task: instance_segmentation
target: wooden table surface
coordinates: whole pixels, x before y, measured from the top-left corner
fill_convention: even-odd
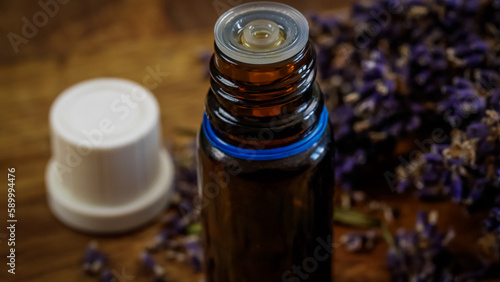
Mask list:
[[[164,139],[172,141],[177,148],[191,141],[191,137],[178,133],[183,129],[196,130],[200,123],[209,82],[204,76],[204,65],[199,59],[200,52],[212,49],[213,41],[212,28],[219,13],[240,0],[204,1],[146,1],[109,1],[73,1],[58,5],[58,10],[29,38],[19,45],[17,54],[7,35],[11,32],[22,36],[23,17],[31,21],[42,9],[36,1],[0,1],[0,28],[1,32],[0,51],[0,169],[7,184],[7,168],[16,167],[16,216],[18,220],[16,231],[16,275],[7,274],[6,257],[8,253],[6,224],[7,185],[0,192],[0,281],[98,281],[98,277],[88,277],[82,273],[80,261],[85,247],[90,240],[96,239],[103,251],[109,255],[109,267],[121,275],[126,274],[130,280],[124,279],[118,281],[151,281],[151,276],[139,265],[138,254],[160,229],[159,225],[154,223],[136,232],[119,236],[103,237],[81,234],[66,227],[54,218],[48,208],[45,194],[44,171],[50,156],[48,118],[50,105],[61,91],[75,83],[94,77],[122,77],[141,83],[151,70],[156,68],[169,73],[150,89],[159,101]],[[444,227],[454,227],[461,236],[451,243],[456,254],[468,254],[474,247],[474,239],[479,235],[479,216],[472,216],[463,221],[460,209],[452,204],[438,204],[408,203],[408,198],[389,194],[387,187],[378,188],[385,193],[371,193],[401,209],[401,217],[391,227],[392,231],[399,227],[412,228],[417,208],[436,209],[441,212],[440,225]],[[336,281],[388,281],[388,273],[385,263],[386,245],[381,242],[371,254],[350,254],[341,248],[336,248],[334,265]],[[168,262],[165,257],[159,255],[158,260],[163,264],[173,281],[197,281],[203,275],[194,273],[188,265]],[[286,1],[302,11],[333,11],[346,6],[348,1],[296,1]],[[335,226],[335,241],[349,228]]]

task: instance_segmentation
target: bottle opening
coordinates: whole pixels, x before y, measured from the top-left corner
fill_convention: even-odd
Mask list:
[[[284,42],[285,38],[285,34],[276,23],[268,20],[256,20],[246,24],[241,34],[240,41],[242,45],[250,49],[272,49],[280,45]]]
[[[308,40],[309,30],[306,18],[297,10],[287,5],[278,3],[266,2],[255,2],[238,6],[229,10],[218,19],[214,29],[216,45],[223,54],[237,61],[252,64],[268,64],[283,61],[291,57],[300,52],[305,46]]]

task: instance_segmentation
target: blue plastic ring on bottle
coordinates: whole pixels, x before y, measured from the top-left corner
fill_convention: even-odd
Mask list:
[[[324,107],[318,123],[314,130],[303,139],[295,143],[282,147],[270,149],[253,149],[241,148],[230,144],[221,139],[216,135],[206,114],[204,114],[202,126],[205,135],[210,143],[216,148],[226,154],[233,157],[246,160],[254,160],[261,161],[282,159],[288,157],[298,154],[310,148],[323,136],[328,124],[328,110]]]

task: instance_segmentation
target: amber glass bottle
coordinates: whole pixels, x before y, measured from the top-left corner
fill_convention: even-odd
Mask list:
[[[314,49],[308,39],[307,21],[298,11],[286,5],[266,2],[258,2],[239,6],[222,15],[215,27],[215,53],[210,62],[211,87],[206,100],[206,111],[198,139],[198,168],[204,237],[206,278],[208,282],[303,281],[331,282],[332,257],[333,139],[320,89],[314,81],[316,74]]]

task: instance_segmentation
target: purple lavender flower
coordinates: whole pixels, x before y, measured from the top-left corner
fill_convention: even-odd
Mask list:
[[[479,240],[479,245],[483,254],[487,256],[491,261],[497,264],[500,263],[500,208],[495,206],[490,212],[489,216],[484,220],[482,224],[484,236]]]
[[[452,198],[454,202],[459,202],[462,200],[463,194],[463,185],[461,177],[456,173],[452,173],[451,179],[450,182],[450,191]]]
[[[324,34],[333,34],[338,29],[341,22],[340,20],[334,17],[326,17],[315,13],[308,15],[309,20],[311,21],[312,25],[317,27],[319,29],[314,31],[317,33]]]
[[[349,190],[354,183],[360,179],[356,176],[360,169],[364,164],[366,160],[366,156],[364,150],[358,150],[351,156],[344,157],[339,154],[336,154],[335,160],[337,164],[337,167],[335,171],[335,176],[337,181],[343,182],[343,188]]]
[[[99,252],[97,248],[98,246],[96,241],[91,241],[87,246],[84,253],[83,259],[83,263],[85,264],[89,264],[93,262],[97,257],[99,254]]]
[[[108,270],[110,269],[104,269],[101,275],[101,282],[114,282],[115,280],[114,275]]]
[[[490,106],[489,108],[498,112],[500,112],[500,88],[496,88],[491,91],[490,97],[488,103]]]
[[[448,59],[454,63],[458,67],[478,67],[483,61],[490,47],[486,42],[481,40],[477,35],[473,34],[468,34],[466,38],[459,41],[453,47],[449,47],[447,51],[448,53]]]
[[[165,271],[163,267],[155,262],[154,258],[148,253],[147,252],[143,252],[140,254],[140,258],[144,266],[155,274],[155,278],[161,278],[165,276]]]
[[[162,249],[164,249],[168,244],[170,238],[176,233],[170,230],[163,230],[158,234],[154,237],[151,243],[148,247],[148,251],[156,251]]]
[[[456,128],[464,125],[468,121],[474,118],[481,118],[486,108],[486,101],[484,97],[480,96],[471,82],[462,78],[456,77],[454,79],[453,86],[447,86],[443,87],[442,91],[444,95],[448,96],[448,99],[439,103],[438,109],[444,116],[446,120],[451,126]]]
[[[477,140],[477,150],[476,154],[478,159],[484,160],[488,156],[494,153],[495,147],[494,143],[488,140],[488,138],[491,129],[490,126],[483,122],[474,122],[468,126],[466,130],[466,134],[468,138]]]
[[[97,274],[103,269],[106,259],[107,259],[106,255],[98,250],[97,242],[95,241],[91,241],[86,248],[83,259],[83,266],[82,266],[84,271],[90,274]]]
[[[453,230],[443,233],[438,232],[436,228],[437,220],[437,212],[433,211],[429,213],[421,210],[417,215],[416,230],[408,231],[400,229],[394,237],[394,247],[390,248],[387,255],[387,263],[392,273],[391,281],[441,281],[447,274],[445,270],[450,263],[450,257],[446,247],[455,235]]]
[[[186,251],[194,270],[198,272],[202,270],[203,254],[203,252],[200,246],[199,238],[196,236],[190,236],[185,239],[184,244]]]
[[[499,85],[500,87],[500,75],[497,71],[489,69],[478,69],[474,71],[474,77],[475,81],[479,84],[480,87],[487,91],[494,91]]]
[[[340,241],[345,247],[347,251],[352,252],[358,252],[371,251],[376,243],[377,235],[375,231],[371,230],[366,232],[352,232],[341,235]]]

